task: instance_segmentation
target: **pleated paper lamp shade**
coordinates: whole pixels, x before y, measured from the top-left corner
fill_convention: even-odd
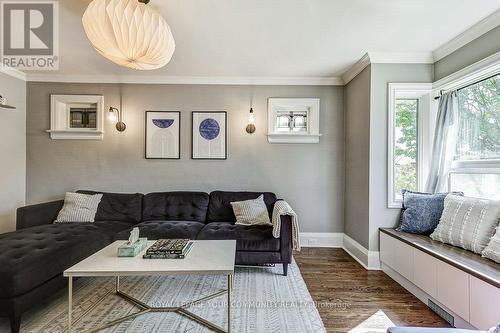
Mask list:
[[[169,62],[175,49],[175,42],[169,26],[161,15],[147,5],[136,0],[93,0],[89,5],[82,18],[84,29],[88,38],[96,50],[102,55],[116,64],[130,68],[142,70],[150,70],[163,67]]]

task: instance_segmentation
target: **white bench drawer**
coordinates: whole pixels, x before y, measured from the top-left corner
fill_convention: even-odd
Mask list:
[[[479,329],[486,330],[496,325],[500,320],[500,289],[481,280],[473,276],[470,276],[470,323]]]
[[[437,261],[437,300],[457,314],[465,320],[469,322],[469,274],[466,273],[450,265],[440,261]]]
[[[412,281],[415,285],[434,298],[437,298],[437,270],[438,260],[426,253],[417,249],[414,249],[414,264],[413,281]]]

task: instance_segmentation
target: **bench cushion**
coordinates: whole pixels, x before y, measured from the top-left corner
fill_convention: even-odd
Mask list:
[[[270,217],[272,216],[272,210],[277,199],[276,195],[274,193],[266,192],[236,192],[218,191],[210,192],[210,201],[208,211],[207,222],[218,222],[222,221],[233,222],[237,221],[232,209],[231,202],[248,200],[257,198],[263,194],[265,203]]]
[[[140,233],[140,237],[146,237],[150,240],[166,239],[181,238],[196,239],[196,237],[200,231],[205,225],[204,223],[193,221],[146,221],[133,226],[139,228]],[[130,229],[124,230],[116,235],[115,239],[120,240],[128,240],[132,228],[128,228]]]
[[[258,225],[254,226],[238,225],[227,222],[213,222],[206,225],[199,233],[197,239],[204,240],[216,240],[221,239],[228,240],[232,239],[237,240],[236,251],[280,251],[280,240],[272,236],[272,226],[262,226]]]
[[[144,204],[142,216],[143,221],[161,220],[165,221],[190,221],[205,222],[206,218],[209,201],[209,197],[207,193],[201,192],[159,192],[157,193],[149,193],[144,196]]]
[[[65,270],[109,244],[112,240],[115,233],[129,226],[128,224],[121,222],[112,222],[108,222],[57,224],[42,225],[0,235],[0,291],[0,298],[5,298],[23,294],[51,279],[59,275]]]

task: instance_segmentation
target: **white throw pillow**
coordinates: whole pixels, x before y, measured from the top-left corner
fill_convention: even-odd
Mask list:
[[[458,196],[450,194],[445,198],[444,205],[444,209],[439,223],[436,229],[430,236],[432,239],[463,248],[479,254],[483,251],[492,236],[500,214],[500,201],[496,201],[476,198]]]
[[[234,214],[236,217],[236,224],[245,225],[271,225],[268,212],[267,207],[264,201],[264,197],[265,196],[261,195],[256,199],[235,202],[231,202]]]
[[[500,227],[499,225],[496,229],[496,233],[495,234],[491,239],[487,246],[482,252],[482,256],[492,260],[498,263],[500,263]]]
[[[94,222],[94,221],[98,206],[101,200],[103,195],[99,194],[91,195],[78,193],[66,192],[63,207],[59,212],[56,220],[54,223],[83,222]]]

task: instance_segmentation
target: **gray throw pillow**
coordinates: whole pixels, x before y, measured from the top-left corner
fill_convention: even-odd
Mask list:
[[[63,207],[59,212],[57,218],[53,223],[85,222],[94,222],[94,221],[98,206],[102,198],[103,194],[90,195],[78,193],[66,192]]]
[[[410,233],[428,235],[432,233],[439,223],[444,206],[444,200],[449,193],[435,193],[435,194],[411,191],[403,189],[402,191],[403,199],[403,206],[401,216],[401,222],[397,230]],[[453,194],[460,195],[464,194],[460,192],[453,192]]]
[[[487,246],[482,252],[482,256],[492,260],[498,263],[500,263],[500,226],[496,227],[496,232],[489,242]]]
[[[265,196],[261,195],[256,199],[234,202],[230,202],[236,219],[236,224],[245,225],[271,225],[271,224],[267,207],[264,201],[264,197]]]
[[[500,201],[457,196],[451,194],[446,197],[444,209],[439,223],[436,229],[430,236],[432,239],[463,248],[479,254],[483,251],[492,237],[500,215]]]

